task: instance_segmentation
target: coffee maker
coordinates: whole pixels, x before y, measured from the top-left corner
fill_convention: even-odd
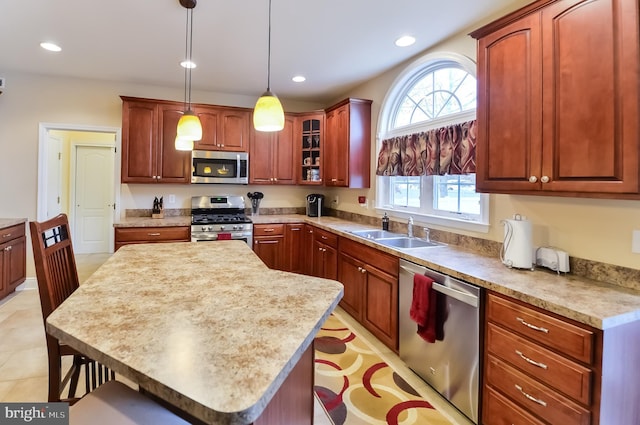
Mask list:
[[[324,202],[324,195],[320,194],[309,194],[306,198],[306,212],[309,217],[318,217],[322,216],[322,209]]]

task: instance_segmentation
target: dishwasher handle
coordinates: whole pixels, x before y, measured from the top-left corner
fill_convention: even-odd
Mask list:
[[[477,308],[479,304],[478,299],[476,295],[471,294],[451,288],[441,284],[434,281],[431,288],[435,291],[451,297],[457,300],[465,303]],[[401,264],[399,267],[411,275],[415,275],[417,272],[416,270]]]

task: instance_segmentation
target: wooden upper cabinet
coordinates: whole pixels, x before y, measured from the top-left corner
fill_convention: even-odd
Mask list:
[[[332,186],[356,188],[370,188],[371,138],[371,100],[349,98],[331,107],[326,110],[326,140],[323,160],[324,182],[326,186]]]
[[[294,155],[295,151],[294,140],[295,117],[285,113],[285,124],[284,129],[278,132],[263,132],[252,130],[252,135],[249,154],[250,162],[249,180],[251,184],[287,184],[291,185],[296,183],[296,177],[294,165]]]
[[[191,177],[191,152],[187,151],[180,151],[175,149],[175,141],[177,133],[177,125],[180,118],[183,114],[183,107],[171,103],[169,104],[159,104],[158,109],[159,129],[157,137],[158,141],[157,160],[157,181],[161,183],[190,183]]]
[[[157,108],[155,103],[142,101],[130,101],[123,97],[122,122],[122,156],[121,179],[122,183],[151,183],[156,182],[156,163],[155,152],[157,148]]]
[[[249,111],[236,108],[228,108],[206,105],[198,105],[194,107],[194,111],[200,118],[203,129],[203,139],[194,143],[194,149],[201,150],[216,150],[240,152],[247,152],[249,148],[250,121],[251,115]]]
[[[160,103],[156,101],[122,97],[123,103],[122,168],[121,183],[190,183],[191,156],[189,152],[175,150],[175,142],[177,123],[183,111],[175,102]]]
[[[297,123],[294,136],[296,151],[295,157],[297,157],[298,183],[304,185],[321,185],[323,182],[323,166],[325,162],[323,156],[326,142],[325,137],[325,114],[323,110],[315,112],[302,114],[297,117]]]
[[[625,194],[637,195],[640,189],[639,176],[640,145],[638,141],[639,86],[638,3],[622,0],[540,0],[472,33],[478,40],[478,100],[477,189],[482,192],[548,194],[616,197]]]

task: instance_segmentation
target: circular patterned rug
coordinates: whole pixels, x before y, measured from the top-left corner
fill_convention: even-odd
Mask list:
[[[315,392],[335,425],[450,425],[452,424],[427,401],[420,397],[418,393],[368,346],[365,341],[358,337],[342,322],[335,315],[331,315],[315,338]]]

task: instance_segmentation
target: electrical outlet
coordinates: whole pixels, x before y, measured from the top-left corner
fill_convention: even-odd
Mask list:
[[[367,200],[366,202],[366,196],[358,196],[358,203],[361,204],[366,204]]]
[[[632,233],[632,253],[640,253],[640,230],[633,230]]]
[[[339,199],[338,195],[335,195],[333,198],[332,202],[333,206],[337,206],[339,203]]]
[[[169,194],[168,197],[168,204],[175,204],[175,195],[173,194]]]

